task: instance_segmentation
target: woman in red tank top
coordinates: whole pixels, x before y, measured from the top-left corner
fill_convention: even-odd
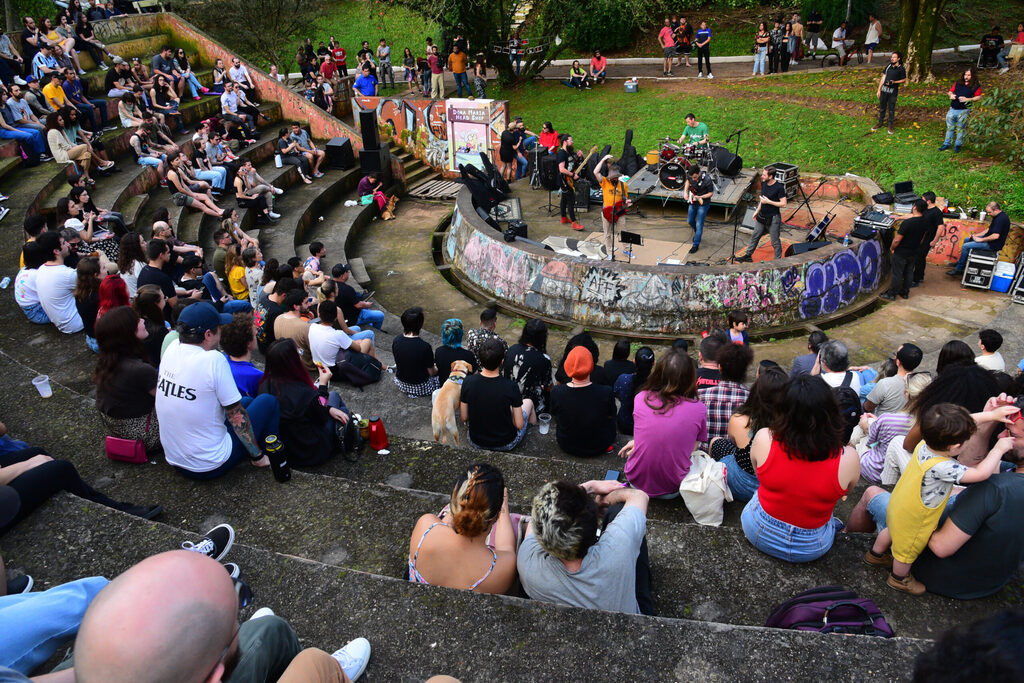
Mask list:
[[[779,414],[771,428],[759,430],[752,442],[750,456],[757,473],[759,488],[743,511],[741,520],[745,536],[762,552],[790,562],[805,562],[818,559],[830,549],[836,532],[844,525],[831,515],[837,501],[858,483],[860,471],[859,457],[855,449],[845,444],[844,424],[831,388],[819,376],[801,375],[790,382]]]

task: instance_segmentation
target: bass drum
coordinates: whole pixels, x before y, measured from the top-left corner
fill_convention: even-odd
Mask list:
[[[662,187],[671,191],[680,191],[685,187],[686,181],[686,172],[689,166],[689,163],[682,163],[670,162],[663,165],[659,173],[659,181]]]

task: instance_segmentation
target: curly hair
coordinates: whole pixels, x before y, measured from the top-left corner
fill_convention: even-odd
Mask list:
[[[452,515],[452,528],[457,534],[472,538],[488,532],[500,514],[504,499],[505,482],[501,471],[488,463],[474,463],[465,469],[455,484],[451,497],[450,508]]]

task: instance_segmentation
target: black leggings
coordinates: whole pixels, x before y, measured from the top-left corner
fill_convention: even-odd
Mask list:
[[[576,223],[575,196],[575,191],[563,188],[561,195],[560,206],[561,216],[569,218],[572,222]]]
[[[703,73],[702,60],[706,64],[707,70],[707,74],[711,75],[710,54],[710,44],[697,48],[698,73]]]
[[[309,163],[305,156],[301,154],[297,155],[293,154],[282,155],[282,162],[291,165],[298,166],[302,174],[308,177],[311,176],[311,171]]]
[[[83,482],[73,464],[68,460],[55,459],[31,469],[15,478],[8,484],[20,495],[21,507],[16,517],[7,525],[0,528],[0,534],[24,518],[55,494],[64,491],[97,503],[119,510],[129,505],[118,502],[95,490]],[[37,455],[48,455],[44,449],[33,447],[0,455],[0,467],[7,467],[13,464],[26,461]]]

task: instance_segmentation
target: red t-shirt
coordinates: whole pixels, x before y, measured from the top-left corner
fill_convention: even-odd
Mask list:
[[[592,58],[590,63],[592,71],[596,73],[605,70],[607,60],[603,55],[600,59],[596,58]]]
[[[431,74],[443,74],[443,69],[439,63],[439,56],[431,54],[428,58],[428,64],[431,70]]]
[[[1022,32],[1019,32],[1014,40],[1015,43],[1024,44],[1024,31],[1020,31]]]
[[[659,33],[659,39],[663,47],[673,47],[675,44],[673,32],[671,28],[667,26],[664,26]]]
[[[549,148],[555,148],[559,146],[557,130],[549,133],[542,131],[539,136],[539,144],[544,147]]]
[[[332,55],[335,62],[337,66],[345,66],[347,54],[344,48],[339,46],[332,50]]]
[[[329,60],[327,60],[321,65],[320,70],[321,73],[325,78],[330,79],[334,77],[337,72],[337,67],[335,63]]]

